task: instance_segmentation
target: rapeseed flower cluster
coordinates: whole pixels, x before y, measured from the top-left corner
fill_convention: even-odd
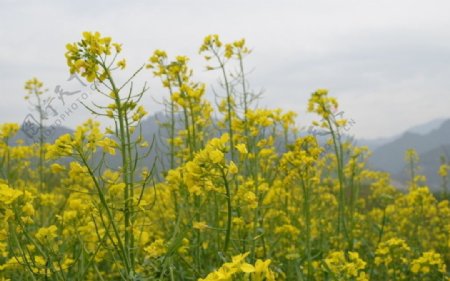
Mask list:
[[[448,280],[450,257],[450,205],[446,195],[434,196],[417,166],[420,160],[416,152],[409,150],[405,159],[408,169],[408,189],[403,193],[394,187],[388,174],[370,169],[366,164],[370,154],[367,148],[354,146],[342,132],[348,122],[339,113],[339,104],[324,88],[313,92],[306,108],[320,119],[311,124],[327,134],[322,139],[296,125],[297,113],[257,106],[259,95],[251,90],[243,59],[252,52],[244,39],[225,43],[218,35],[207,35],[200,48],[200,53],[206,60],[207,68],[220,74],[219,86],[214,88],[216,103],[208,100],[209,85],[196,81],[188,58],[182,55],[171,58],[162,50],[153,51],[148,62],[131,75],[125,83],[119,85],[116,73],[127,73],[125,58],[115,61],[123,46],[96,32],[85,32],[79,42],[68,44],[66,56],[69,71],[93,83],[96,91],[109,99],[106,105],[86,105],[94,117],[77,127],[74,132],[62,135],[52,142],[28,143],[16,139],[21,126],[14,124],[0,124],[0,280],[247,280],[257,281],[292,280]],[[130,83],[146,67],[151,71],[144,74],[158,78],[167,94],[163,101],[165,113],[159,124],[158,134],[152,139],[146,135],[144,94],[148,88],[138,89]],[[42,82],[34,78],[25,83],[26,96],[42,97],[45,90]],[[447,186],[448,164],[443,160],[439,173]],[[99,115],[105,117],[114,124],[105,128],[96,120]]]

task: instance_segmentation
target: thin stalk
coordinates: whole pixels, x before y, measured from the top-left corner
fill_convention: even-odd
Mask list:
[[[125,228],[124,232],[125,238],[125,248],[126,259],[130,262],[129,267],[130,265],[129,271],[127,275],[131,274],[134,275],[134,260],[134,249],[132,246],[134,240],[133,225],[131,218],[132,213],[132,187],[130,184],[130,177],[132,177],[131,164],[131,155],[128,155],[127,142],[129,135],[128,128],[125,127],[125,121],[127,117],[127,110],[123,106],[122,102],[119,95],[119,91],[110,73],[103,62],[102,64],[103,68],[108,74],[107,78],[110,83],[114,95],[114,99],[118,114],[117,119],[119,123],[119,127],[120,149],[122,157],[123,180],[125,184],[124,195],[124,211]]]
[[[307,266],[308,271],[307,276],[307,280],[311,280],[311,275],[313,271],[312,263],[311,246],[311,233],[310,226],[311,222],[310,213],[310,189],[305,182],[305,178],[301,175],[301,186],[303,190],[303,214],[305,221],[306,228],[305,239],[306,246]]]
[[[223,250],[226,254],[229,245],[231,234],[232,213],[231,193],[229,183],[227,179],[225,174],[224,169],[221,169],[223,179],[226,191],[227,207],[227,223],[225,241]]]
[[[108,205],[102,189],[99,184],[98,181],[89,165],[84,157],[80,153],[80,157],[84,165],[88,170],[88,172],[93,181],[99,195],[100,202],[104,206],[109,220],[112,226],[115,237],[116,237],[119,249],[116,248],[116,250],[121,257],[128,271],[130,267],[130,263],[126,254],[126,251],[121,238],[120,233],[117,226],[113,215],[109,206]],[[110,240],[115,244],[111,236]],[[109,236],[109,232],[105,232],[108,234]]]
[[[216,50],[212,49],[212,51],[214,55],[217,59],[219,63],[222,74],[224,80],[224,84],[226,92],[227,106],[227,115],[228,131],[230,139],[229,138],[231,160],[235,162],[235,156],[234,137],[234,133],[232,129],[232,106],[231,101],[232,95],[226,72],[225,65]]]
[[[338,210],[338,235],[343,231],[345,237],[350,246],[351,241],[349,241],[349,237],[347,232],[345,218],[345,210],[344,183],[343,164],[342,145],[339,139],[339,133],[334,132],[333,126],[330,119],[326,118],[327,123],[330,129],[333,141],[337,164],[337,168],[339,184],[339,195],[338,199],[339,203]]]

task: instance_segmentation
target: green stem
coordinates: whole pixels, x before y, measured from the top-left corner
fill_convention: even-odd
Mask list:
[[[224,169],[221,169],[222,175],[223,178],[226,191],[227,207],[227,223],[225,241],[223,250],[226,254],[229,245],[231,234],[232,213],[232,208],[231,197],[230,186],[225,174]]]
[[[126,259],[130,262],[128,275],[130,274],[134,275],[134,253],[133,243],[134,239],[132,218],[131,220],[133,202],[132,193],[133,193],[130,179],[133,175],[131,169],[131,159],[127,148],[130,144],[128,143],[129,135],[129,131],[125,124],[127,117],[127,109],[123,105],[119,95],[119,91],[109,71],[104,64],[101,65],[108,74],[107,78],[110,83],[114,95],[114,99],[118,114],[117,119],[119,126],[120,150],[122,157],[123,180],[125,184],[124,195],[124,211],[125,228],[124,232],[125,238],[125,249]]]
[[[347,232],[345,218],[345,208],[344,185],[343,162],[343,150],[341,142],[340,144],[340,139],[339,132],[336,133],[333,128],[333,125],[330,118],[326,118],[327,123],[330,129],[333,141],[337,164],[337,169],[339,184],[339,195],[338,199],[339,203],[338,210],[338,236],[342,231],[349,245],[351,245],[351,241],[349,241],[349,236]]]
[[[311,222],[310,213],[310,189],[305,182],[305,178],[302,174],[302,171],[300,171],[301,179],[301,184],[303,191],[303,214],[305,221],[306,228],[305,239],[306,246],[307,266],[308,271],[307,276],[307,280],[311,280],[311,275],[313,271],[312,265],[311,246],[311,233],[310,226]],[[307,174],[307,171],[305,171],[305,174]]]
[[[114,217],[104,195],[102,188],[101,188],[95,175],[84,156],[80,152],[80,157],[84,165],[88,170],[88,172],[93,181],[98,193],[101,204],[103,205],[106,211],[109,220],[112,226],[114,234],[118,244],[119,249],[116,248],[116,250],[123,261],[128,272],[130,268],[130,263],[124,246]],[[110,237],[111,242],[115,245],[114,240]]]

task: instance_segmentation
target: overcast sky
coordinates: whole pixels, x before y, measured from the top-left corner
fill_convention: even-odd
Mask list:
[[[305,117],[306,103],[311,92],[319,88],[326,88],[338,99],[346,117],[356,121],[350,132],[358,137],[370,138],[394,135],[410,127],[437,118],[450,117],[450,1],[383,0],[371,1],[358,0],[332,1],[265,1],[259,0],[219,1],[38,1],[0,1],[0,122],[21,122],[31,110],[24,98],[23,82],[35,75],[45,82],[50,95],[58,84],[68,89],[77,85],[66,81],[69,76],[64,56],[65,44],[79,40],[82,31],[98,31],[123,44],[130,71],[144,63],[155,49],[166,49],[170,55],[184,54],[190,56],[198,79],[217,86],[216,76],[205,73],[203,60],[197,53],[203,37],[211,33],[218,33],[226,42],[245,37],[253,52],[247,62],[248,69],[253,69],[249,79],[253,90],[264,90],[264,97],[260,104],[269,107],[281,107],[299,112],[299,121],[307,122],[311,117]],[[158,86],[158,81],[147,70],[138,77],[139,82],[148,81],[151,88],[144,102],[149,112],[161,110],[155,101],[165,94]],[[87,111],[79,109],[63,122],[65,126],[72,127],[90,117]]]

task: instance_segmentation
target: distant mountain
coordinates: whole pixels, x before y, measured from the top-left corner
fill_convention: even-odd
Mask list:
[[[428,177],[430,185],[438,186],[439,179],[437,175],[437,170],[439,166],[440,156],[444,153],[450,153],[448,149],[450,146],[450,118],[441,122],[439,121],[431,122],[424,126],[423,125],[412,128],[398,138],[378,147],[373,151],[373,155],[369,160],[369,165],[373,168],[389,172],[397,179],[404,180],[405,163],[404,158],[406,150],[411,148],[415,149],[421,158],[420,164],[423,168],[423,173]],[[430,130],[430,128],[439,124],[439,126]],[[417,133],[422,131],[422,134]]]
[[[156,159],[158,168],[167,167],[167,156],[162,151],[168,150],[164,147],[164,136],[167,135],[166,131],[160,128],[159,124],[167,121],[163,113],[157,113],[148,117],[142,121],[140,129],[135,132],[133,139],[134,141],[141,132],[143,137],[150,145],[154,142],[154,147],[158,145],[158,152],[155,148],[146,157],[141,164],[150,168],[151,168]],[[26,146],[28,145],[39,142],[39,132],[36,124],[23,123],[15,137],[10,140],[10,145],[16,145],[18,140],[22,140]],[[59,127],[44,127],[44,141],[47,143],[52,143],[60,136],[68,133],[73,134],[74,130],[61,126]],[[118,168],[123,164],[120,158],[117,154],[114,156],[108,156],[108,166],[112,168]],[[142,148],[138,147],[139,155],[147,154],[147,148]],[[94,158],[100,160],[101,152],[98,152]],[[62,159],[61,162],[66,163],[70,159]]]
[[[434,130],[438,129],[442,124],[448,120],[447,118],[437,118],[439,119],[434,119],[428,122],[421,124],[415,126],[409,129],[408,128],[408,132],[424,135],[429,133]]]
[[[420,161],[419,164],[420,168],[419,173],[426,176],[429,187],[434,190],[439,190],[441,187],[441,178],[437,175],[438,171],[441,164],[441,156],[445,156],[448,161],[450,154],[450,144],[446,144],[435,148],[423,153],[419,154]],[[408,167],[404,164],[403,169],[404,170],[399,173],[391,175],[396,179],[403,182],[410,180],[406,172]]]
[[[370,139],[357,139],[356,141],[357,145],[362,146],[366,146],[372,151],[383,145],[388,143],[398,138],[400,136],[396,135],[394,136],[389,137],[385,137]]]
[[[400,134],[393,135],[393,136],[373,138],[372,139],[368,138],[363,138],[357,139],[357,145],[361,146],[365,146],[369,147],[371,151],[373,151],[382,146],[402,137],[404,133],[408,132],[416,134],[423,135],[430,133],[432,131],[437,129],[448,119],[444,118],[437,118],[422,124],[417,125],[410,128]]]
[[[22,124],[21,128],[14,138],[12,139],[10,143],[13,144],[18,140],[23,140],[25,144],[29,145],[36,142],[39,142],[39,135],[37,129],[31,129],[30,127],[26,127]],[[50,143],[54,142],[59,136],[69,133],[73,133],[73,130],[63,126],[53,127],[55,128],[44,127],[44,138],[45,142]]]
[[[404,181],[409,180],[406,176],[405,170],[404,156],[407,149],[412,148],[416,150],[421,158],[420,165],[422,168],[422,173],[427,176],[430,187],[437,189],[440,185],[440,179],[437,174],[438,169],[440,165],[440,155],[447,155],[448,160],[450,157],[450,119],[444,119],[440,118],[411,128],[401,135],[389,137],[373,139],[360,139],[356,140],[356,144],[360,146],[368,146],[373,153],[372,157],[369,160],[369,166],[375,169],[388,172],[393,176],[393,180],[399,183],[399,186],[404,186]],[[164,141],[167,137],[167,130],[159,124],[167,123],[167,117],[162,113],[157,113],[144,119],[141,125],[141,132],[145,140],[156,147],[141,164],[150,168],[156,160],[158,170],[166,170],[168,167],[167,143]],[[31,144],[37,140],[37,136],[25,128],[23,126],[16,136],[10,143],[14,144],[16,140],[20,139],[24,140],[26,144]],[[44,131],[49,132],[45,142],[52,142],[60,136],[74,131],[65,127],[58,127],[51,130],[47,127]],[[121,163],[120,159],[117,155],[110,158],[110,167],[119,167]],[[327,136],[319,136],[320,141],[324,143]],[[140,155],[145,154],[145,148],[139,148]],[[284,144],[276,144],[280,147],[284,147]],[[136,132],[134,138],[136,138],[138,132]]]

